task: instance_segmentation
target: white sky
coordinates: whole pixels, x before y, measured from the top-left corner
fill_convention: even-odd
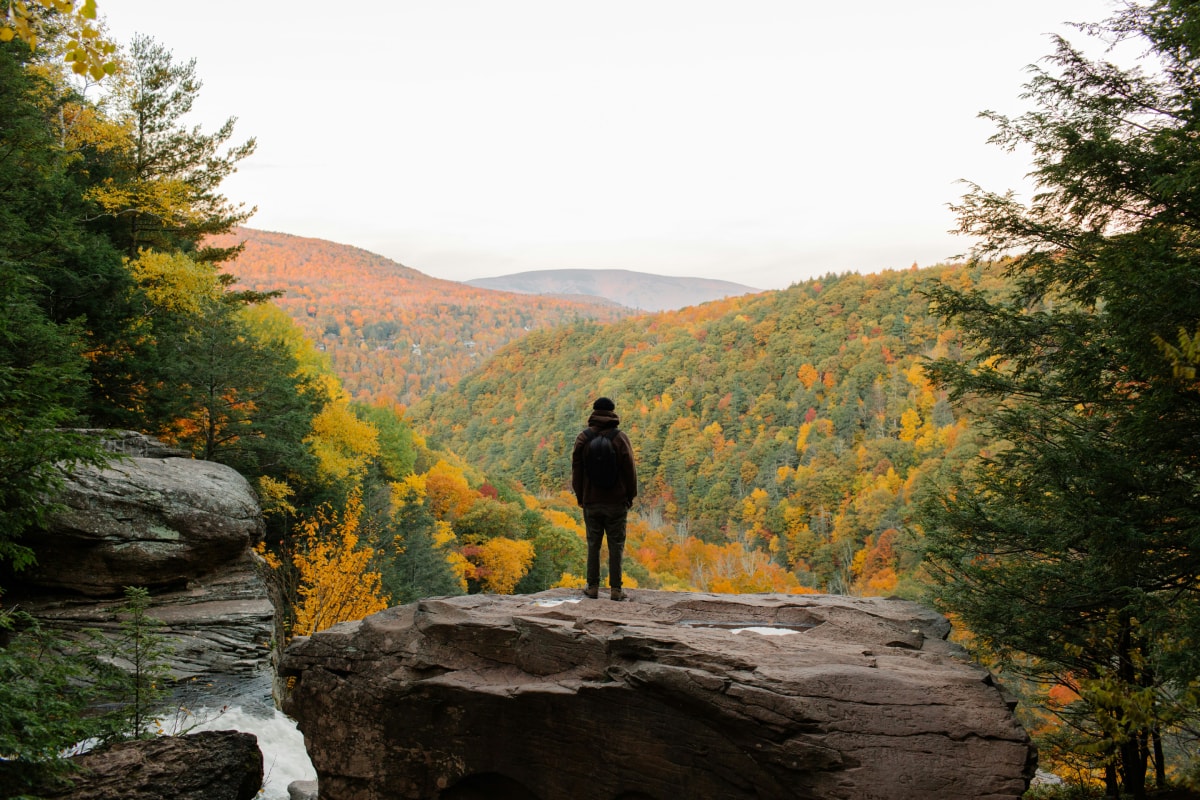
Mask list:
[[[1109,0],[608,0],[361,0],[343,5],[312,0],[97,0],[113,38],[126,43],[136,31],[154,37],[183,61],[195,57],[203,84],[194,120],[211,132],[228,116],[238,117],[234,140],[257,137],[258,150],[223,187],[228,198],[259,207],[249,226],[361,246],[431,275],[458,280],[536,269],[608,267],[732,280],[760,288],[779,288],[829,271],[874,271],[941,262],[968,249],[947,206],[965,193],[964,178],[995,190],[1022,189],[1029,158],[986,144],[993,128],[978,111],[1018,112],[1025,67],[1051,52],[1051,31],[1081,39],[1064,21],[1100,21],[1113,9]]]

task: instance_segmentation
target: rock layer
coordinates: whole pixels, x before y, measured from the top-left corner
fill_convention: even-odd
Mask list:
[[[218,675],[244,675],[262,670],[269,661],[272,641],[276,634],[275,610],[262,574],[262,558],[247,550],[236,559],[221,563],[217,569],[194,576],[181,588],[153,593],[148,614],[164,624],[155,631],[169,641],[172,650],[166,659],[174,679],[181,680]],[[89,598],[63,593],[50,594],[36,593],[18,596],[20,607],[48,625],[70,636],[85,630],[116,632],[122,622],[118,608],[125,602],[123,598]]]
[[[990,676],[945,640],[950,627],[941,616],[908,601],[824,596],[730,595],[633,591],[631,603],[580,599],[574,591],[554,590],[534,595],[432,599],[389,610],[294,642],[285,652],[281,672],[297,679],[283,709],[298,721],[319,778],[322,800],[373,800],[385,798],[680,798],[841,798],[858,800],[1018,798],[1036,766],[1034,750]]]

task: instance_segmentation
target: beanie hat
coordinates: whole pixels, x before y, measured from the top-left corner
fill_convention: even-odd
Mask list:
[[[593,404],[593,410],[598,411],[615,411],[615,405],[613,401],[606,397],[602,397],[595,400]]]

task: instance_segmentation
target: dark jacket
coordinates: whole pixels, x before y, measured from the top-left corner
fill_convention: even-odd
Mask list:
[[[617,457],[619,481],[615,486],[604,489],[592,485],[588,479],[584,463],[585,452],[589,437],[585,429],[576,438],[572,454],[572,487],[579,506],[602,505],[621,505],[630,506],[637,494],[637,478],[631,441],[623,431],[619,431],[611,438]],[[619,416],[613,411],[593,411],[588,421],[588,427],[598,433],[618,428]]]

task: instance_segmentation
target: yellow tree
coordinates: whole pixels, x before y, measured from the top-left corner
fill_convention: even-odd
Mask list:
[[[463,549],[463,553],[472,566],[468,576],[479,582],[483,591],[498,594],[512,594],[520,580],[529,570],[534,560],[535,550],[532,542],[524,540],[516,540],[505,537],[496,537],[476,546],[469,546]]]
[[[216,268],[211,264],[197,262],[184,252],[160,252],[147,250],[139,253],[138,257],[127,262],[129,270],[144,296],[143,315],[148,317],[169,313],[198,316],[204,313],[206,304],[219,300],[225,291]]]
[[[347,399],[343,398],[327,404],[312,421],[312,432],[305,439],[317,459],[318,473],[326,482],[342,485],[360,485],[372,459],[380,453],[377,430],[371,423],[360,420],[351,410]]]
[[[359,545],[358,529],[362,512],[361,494],[356,489],[351,494],[340,520],[335,512],[326,507],[299,525],[301,546],[293,555],[292,560],[298,574],[298,596],[294,611],[293,635],[309,635],[344,621],[360,619],[387,607],[387,599],[383,596],[380,573],[369,569],[375,554],[373,548]]]

